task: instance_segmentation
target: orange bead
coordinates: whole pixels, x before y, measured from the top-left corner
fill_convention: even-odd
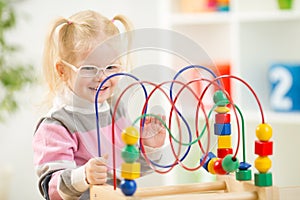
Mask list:
[[[272,128],[269,124],[263,123],[265,124],[261,124],[257,126],[256,131],[256,135],[259,140],[264,141],[268,141],[272,136]]]

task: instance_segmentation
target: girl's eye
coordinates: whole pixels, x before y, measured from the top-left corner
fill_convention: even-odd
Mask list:
[[[111,71],[117,71],[119,68],[119,66],[115,65],[110,65],[106,67],[106,70]]]
[[[90,71],[97,70],[96,67],[92,66],[84,66],[86,67],[82,67],[82,70],[86,71]]]

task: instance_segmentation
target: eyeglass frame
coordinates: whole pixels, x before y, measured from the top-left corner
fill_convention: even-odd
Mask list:
[[[95,65],[90,64],[79,66],[81,67],[76,67],[76,66],[66,61],[61,59],[61,62],[65,65],[69,67],[81,77],[88,78],[92,78],[96,77],[99,73],[101,70],[103,74],[106,75],[105,72],[106,69],[110,66],[116,66],[120,68],[118,72],[115,73],[117,73],[121,71],[122,67],[120,64],[113,63],[113,64],[106,65],[105,67],[99,67]],[[79,73],[82,68],[86,66],[91,66],[96,68],[97,70],[97,74],[96,72],[94,76],[83,76],[79,74],[81,73]],[[111,75],[110,73],[109,75]]]

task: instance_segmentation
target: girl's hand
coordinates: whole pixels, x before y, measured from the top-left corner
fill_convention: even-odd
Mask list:
[[[162,123],[157,118],[153,117],[147,117],[146,116],[145,121],[143,132],[141,136],[142,138],[143,145],[155,148],[161,147],[164,143],[166,135],[166,130]],[[160,116],[164,122],[166,119],[166,117],[164,116]]]
[[[107,156],[103,156],[105,157],[99,157],[91,158],[85,165],[86,180],[88,184],[97,185],[101,185],[107,182],[107,173],[108,169],[106,165],[107,160]]]

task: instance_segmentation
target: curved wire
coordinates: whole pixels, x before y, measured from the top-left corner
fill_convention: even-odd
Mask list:
[[[95,103],[96,121],[97,138],[98,152],[98,156],[101,157],[101,143],[100,130],[100,126],[98,110],[98,97],[100,90],[104,84],[105,82],[114,77],[119,76],[128,76],[132,78],[137,81],[139,81],[139,79],[133,75],[128,73],[115,73],[117,74],[113,74],[107,77],[102,81],[97,89],[97,91],[95,97]],[[112,115],[112,137],[113,149],[112,147],[113,155],[113,170],[114,186],[114,190],[116,190],[116,171],[115,155],[115,147],[114,149],[115,143],[114,124],[115,118],[114,120],[114,115]],[[142,87],[145,95],[145,98],[147,98],[147,92],[145,87],[141,84]]]

